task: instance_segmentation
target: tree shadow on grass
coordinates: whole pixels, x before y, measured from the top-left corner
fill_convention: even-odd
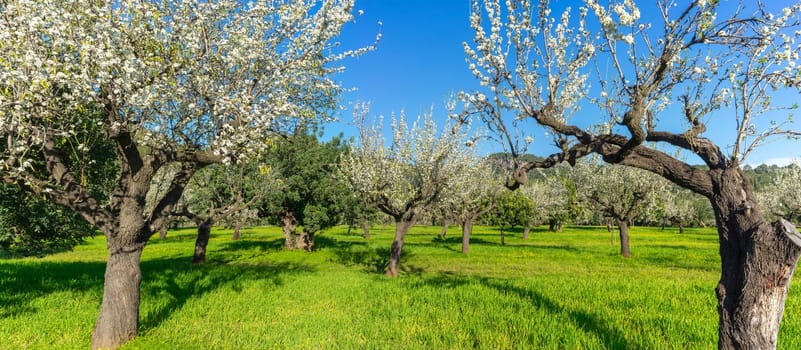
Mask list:
[[[28,313],[36,313],[37,309],[29,305],[32,300],[54,293],[69,291],[77,291],[84,292],[93,291],[102,296],[103,276],[106,262],[63,262],[41,261],[26,261],[17,263],[0,263],[0,318],[10,317]]]
[[[364,272],[371,273],[385,273],[389,265],[390,248],[386,247],[372,248],[363,243],[351,243],[339,242],[328,247],[333,253],[332,261],[339,264],[350,267],[361,267]],[[400,264],[400,272],[407,274],[421,275],[425,269],[406,263],[415,256],[414,249],[406,245],[403,249]]]
[[[540,308],[552,314],[567,315],[579,327],[586,332],[593,334],[599,338],[606,348],[617,349],[631,349],[633,344],[628,343],[622,331],[610,325],[595,314],[582,310],[575,310],[561,305],[532,288],[525,288],[514,285],[505,280],[485,277],[470,277],[452,273],[441,273],[435,276],[423,279],[422,283],[439,288],[457,288],[469,284],[479,284],[487,288],[493,289],[501,293],[512,293],[531,302],[533,307]]]
[[[303,273],[310,273],[316,271],[311,267],[303,264],[286,262],[280,263],[234,264],[221,263],[212,261],[202,265],[193,265],[185,257],[171,259],[153,260],[142,263],[143,276],[142,295],[154,298],[154,303],[160,305],[153,311],[148,313],[140,322],[140,330],[145,331],[155,328],[170,317],[172,313],[179,310],[191,299],[197,299],[220,288],[230,288],[236,291],[241,291],[244,285],[250,282],[261,280],[275,286],[280,286],[287,276]]]
[[[240,290],[246,283],[258,280],[264,280],[273,285],[279,286],[287,276],[300,273],[315,272],[313,268],[302,264],[288,263],[230,264],[213,260],[203,265],[192,265],[188,256],[181,256],[145,260],[141,262],[142,276],[141,295],[143,299],[150,299],[142,303],[142,308],[150,308],[150,312],[140,320],[140,330],[148,330],[156,327],[178,310],[190,300],[224,287]],[[13,317],[18,315],[36,313],[37,309],[31,306],[31,301],[55,293],[70,291],[96,294],[98,306],[102,296],[106,262],[72,262],[27,261],[16,263],[0,263],[0,318]]]

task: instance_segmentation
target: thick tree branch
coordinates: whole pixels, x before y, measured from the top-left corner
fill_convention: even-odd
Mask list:
[[[50,137],[43,143],[42,152],[45,159],[46,168],[57,186],[51,186],[36,178],[29,178],[27,183],[20,184],[22,188],[30,192],[46,196],[58,204],[68,207],[80,214],[83,218],[106,234],[112,230],[116,222],[112,215],[101,207],[95,198],[78,183],[63,160],[61,153],[56,147],[54,139]]]

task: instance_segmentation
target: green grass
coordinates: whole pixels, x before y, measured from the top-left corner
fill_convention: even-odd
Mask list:
[[[717,309],[713,291],[718,278],[717,238],[713,230],[689,230],[681,236],[674,230],[632,228],[632,259],[622,259],[605,228],[566,228],[564,234],[535,229],[528,240],[521,240],[519,231],[513,232],[502,247],[495,228],[476,227],[470,255],[459,254],[461,237],[453,227],[444,242],[435,237],[441,228],[419,226],[412,228],[404,248],[401,277],[390,280],[378,273],[386,264],[393,227],[373,227],[371,240],[347,234],[345,228],[332,229],[318,237],[318,251],[313,253],[283,251],[280,229],[274,227],[246,229],[243,239],[231,242],[229,230],[213,229],[206,266],[190,265],[195,233],[191,229],[172,231],[166,241],[152,240],[144,252],[140,334],[125,349],[357,349],[367,348],[596,349],[646,348],[655,349],[716,348]],[[48,349],[87,348],[101,299],[106,243],[100,236],[70,252],[39,259],[0,260],[0,349]],[[780,336],[780,349],[801,349],[801,296],[796,282],[790,291]]]

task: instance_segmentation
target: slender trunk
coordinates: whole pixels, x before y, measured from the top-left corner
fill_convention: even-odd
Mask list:
[[[631,256],[629,242],[629,224],[628,220],[622,219],[617,220],[618,225],[620,240],[620,250],[622,257],[628,258]]]
[[[448,229],[449,223],[450,222],[445,221],[443,224],[443,226],[441,232],[440,231],[439,236],[440,240],[444,240]]]
[[[206,248],[208,244],[210,237],[211,224],[208,220],[204,221],[198,225],[198,232],[196,240],[194,253],[192,261],[193,264],[201,264],[205,263],[206,255]]]
[[[679,233],[682,234],[684,233],[684,226],[682,222],[679,222]]]
[[[504,225],[501,225],[500,230],[500,241],[501,245],[505,245],[505,238]]]
[[[159,239],[162,240],[166,239],[167,234],[168,230],[168,226],[166,225],[164,225],[160,228],[159,233]]]
[[[462,250],[461,248],[463,254],[468,254],[470,246],[470,237],[472,232],[472,228],[473,220],[466,220],[461,222],[462,238]]]
[[[522,234],[522,239],[528,239],[530,232],[531,227],[527,225],[524,229],[523,236]]]
[[[413,224],[413,221],[396,221],[395,237],[391,246],[389,264],[386,275],[392,277],[397,277],[398,275],[400,259],[405,236]]]
[[[361,227],[363,231],[363,235],[365,239],[370,239],[371,236],[370,233],[369,223],[367,221],[363,221],[362,223],[361,221]]]
[[[752,190],[738,167],[713,172],[714,195],[710,198],[716,219],[720,241],[721,277],[717,287],[718,309],[720,315],[718,348],[723,349],[775,349],[785,302],[791,279],[801,255],[801,235],[791,223],[783,220],[773,224],[767,223],[757,207]]]
[[[242,224],[238,222],[234,224],[234,230],[232,238],[232,240],[238,240],[240,237],[241,239],[241,234]]]

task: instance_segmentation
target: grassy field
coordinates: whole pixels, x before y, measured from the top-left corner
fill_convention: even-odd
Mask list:
[[[275,227],[246,229],[243,239],[231,242],[229,230],[213,229],[206,266],[190,265],[195,233],[191,229],[172,231],[166,240],[153,239],[144,251],[140,335],[124,349],[352,349],[377,348],[432,349],[478,348],[483,349],[559,348],[576,349],[707,349],[716,347],[717,314],[713,289],[718,277],[717,237],[712,230],[691,230],[681,236],[673,230],[632,228],[632,259],[623,259],[604,228],[569,228],[558,234],[535,229],[526,241],[515,231],[501,247],[496,228],[476,227],[470,255],[461,255],[457,228],[451,228],[445,241],[434,238],[441,228],[417,226],[408,235],[401,264],[403,272],[398,279],[386,278],[377,272],[385,266],[393,228],[373,227],[373,238],[366,240],[339,227],[319,236],[317,253],[283,251],[280,230]],[[39,259],[0,260],[0,349],[52,349],[87,348],[101,299],[106,243],[100,236],[70,252]],[[801,294],[797,280],[791,289],[779,338],[781,349],[801,349]]]

